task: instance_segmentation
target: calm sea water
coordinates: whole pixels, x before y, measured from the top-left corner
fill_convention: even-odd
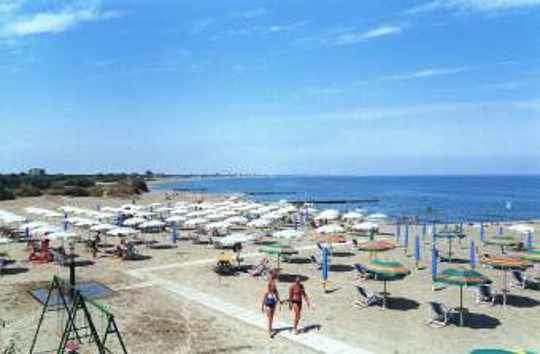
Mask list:
[[[428,208],[432,208],[434,217],[440,220],[487,220],[540,218],[540,176],[428,176],[356,177],[344,176],[340,177],[278,176],[273,177],[252,177],[196,179],[184,181],[165,181],[152,186],[152,190],[193,189],[204,189],[209,192],[228,193],[242,193],[251,199],[260,201],[293,200],[348,199],[378,199],[378,202],[367,203],[325,205],[317,205],[318,208],[336,208],[342,210],[349,210],[357,208],[365,209],[369,212],[380,212],[393,216],[415,216],[426,217]]]

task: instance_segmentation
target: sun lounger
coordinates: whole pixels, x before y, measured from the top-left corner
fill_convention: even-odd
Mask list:
[[[429,316],[428,320],[426,324],[433,327],[440,328],[448,325],[451,317],[451,316],[457,312],[451,310],[444,304],[437,302],[431,301],[427,304],[429,304]]]
[[[513,270],[512,274],[514,281],[511,286],[513,287],[517,287],[523,289],[530,287],[537,288],[539,285],[539,283],[534,281],[529,280],[527,276],[523,272],[518,270]]]
[[[493,294],[491,286],[487,285],[480,285],[478,288],[477,296],[476,300],[477,304],[489,304],[492,306],[494,305],[496,296]]]
[[[269,271],[270,270],[268,266],[268,261],[265,257],[254,269],[248,271],[248,274],[254,277],[256,277],[265,276]]]
[[[362,265],[358,263],[357,262],[354,266],[358,274],[358,280],[365,280],[373,278],[373,275],[368,272],[366,268]]]
[[[368,307],[375,305],[382,305],[383,303],[383,297],[375,293],[364,287],[358,286],[356,286],[356,287],[358,294],[358,298],[355,302],[355,305],[363,308]]]

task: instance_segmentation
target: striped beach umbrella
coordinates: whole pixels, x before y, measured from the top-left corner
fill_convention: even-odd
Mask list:
[[[463,287],[466,286],[468,287],[491,283],[491,280],[480,273],[474,270],[467,269],[463,267],[458,267],[456,268],[449,268],[440,273],[436,278],[437,282],[449,285],[455,286],[459,286],[460,290],[460,305],[459,309],[460,315],[460,325],[463,326]]]
[[[452,240],[459,237],[457,233],[456,232],[446,231],[442,231],[435,234],[435,238],[438,239],[446,239],[448,242],[448,262],[452,262]]]
[[[502,279],[503,287],[502,291],[503,295],[503,306],[506,306],[506,301],[508,289],[507,284],[507,274],[508,270],[524,270],[532,265],[530,262],[519,257],[505,256],[490,256],[488,257],[482,257],[480,260],[481,263],[492,267],[503,272],[503,281]]]
[[[410,270],[405,267],[400,263],[396,261],[379,259],[372,259],[366,266],[366,271],[374,276],[375,280],[383,281],[383,308],[387,307],[386,306],[387,288],[387,281],[390,281],[402,279],[411,273]]]
[[[518,240],[511,236],[497,236],[484,240],[484,244],[488,245],[499,246],[501,249],[501,253],[503,254],[505,253],[504,248],[506,247],[510,247],[515,246],[519,244]]]
[[[375,253],[382,252],[390,250],[396,248],[396,244],[394,242],[387,240],[375,240],[371,241],[368,241],[358,244],[358,249],[361,251],[370,252],[370,257],[372,257],[374,252]]]
[[[532,249],[527,252],[522,254],[521,253],[521,258],[531,262],[538,263],[540,263],[540,249]]]
[[[287,256],[291,255],[298,254],[299,252],[289,245],[284,245],[279,243],[275,243],[275,244],[266,245],[258,248],[257,251],[263,253],[277,257],[277,268],[281,267],[280,266],[280,259],[283,255]]]

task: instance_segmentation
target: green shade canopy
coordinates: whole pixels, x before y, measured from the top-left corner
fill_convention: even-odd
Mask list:
[[[462,286],[477,286],[483,284],[491,283],[491,280],[480,273],[476,271],[461,267],[456,268],[450,268],[445,270],[438,275],[435,279],[435,281],[449,285]]]
[[[362,251],[377,252],[387,251],[396,248],[396,244],[394,242],[387,240],[379,240],[375,241],[369,241],[361,243],[358,245],[358,249]]]
[[[508,256],[490,256],[488,257],[482,257],[479,261],[483,264],[491,266],[496,269],[507,270],[524,270],[527,268],[533,266],[528,261],[518,257]]]
[[[289,255],[298,254],[299,252],[292,247],[288,245],[284,245],[277,243],[276,244],[268,245],[257,248],[258,252],[265,253],[271,255]]]
[[[533,249],[521,255],[521,258],[531,262],[540,263],[540,249]]]
[[[531,351],[525,350],[512,350],[493,348],[483,348],[479,349],[476,349],[470,352],[470,354],[535,354],[537,353]]]
[[[519,242],[518,240],[511,236],[496,236],[485,240],[484,243],[488,245],[507,246],[514,246],[518,244]]]
[[[374,274],[378,279],[385,280],[389,280],[400,279],[410,274],[410,270],[405,267],[400,263],[396,261],[387,260],[379,259],[372,259],[366,266],[367,272]]]

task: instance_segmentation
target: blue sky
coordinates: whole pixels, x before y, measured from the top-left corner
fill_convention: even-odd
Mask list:
[[[146,169],[174,173],[238,171],[242,172],[332,174],[540,174],[540,0],[474,0],[364,1],[317,0],[264,1],[82,0],[0,0],[0,172],[16,171],[38,166],[61,172],[142,171]]]

